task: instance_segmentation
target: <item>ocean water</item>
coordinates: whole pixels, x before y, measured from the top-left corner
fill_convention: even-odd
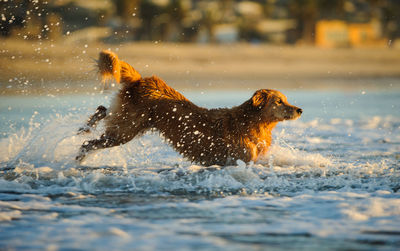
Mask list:
[[[80,166],[74,160],[81,142],[101,135],[102,124],[90,135],[76,136],[77,130],[98,105],[111,103],[112,93],[100,95],[1,97],[0,102],[0,249],[35,250],[284,250],[399,250],[400,243],[400,91],[373,92],[368,90],[357,92],[307,91],[286,91],[289,101],[304,109],[304,114],[299,120],[280,123],[273,131],[274,141],[269,154],[256,163],[206,167],[190,163],[179,155],[155,133],[149,133],[122,146],[99,151],[90,155]],[[208,91],[183,93],[197,104],[208,107],[228,107],[239,104],[250,97],[251,91],[235,92]]]

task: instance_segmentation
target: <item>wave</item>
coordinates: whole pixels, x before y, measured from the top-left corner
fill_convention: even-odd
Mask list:
[[[332,135],[343,133],[341,126],[354,131],[354,125],[365,123],[338,119],[333,119],[327,122],[315,120],[307,122],[298,121],[284,124],[274,132],[275,140],[268,154],[255,163],[246,164],[240,161],[234,166],[213,166],[207,167],[195,165],[184,159],[163,141],[157,133],[149,133],[122,146],[102,150],[90,155],[81,166],[75,164],[74,158],[83,141],[100,135],[101,127],[89,135],[77,136],[76,131],[85,119],[81,114],[56,115],[44,123],[37,122],[37,112],[30,119],[28,127],[19,129],[0,140],[0,190],[24,193],[44,193],[53,194],[78,191],[89,193],[115,192],[128,191],[134,193],[209,194],[213,195],[230,194],[282,194],[291,195],[309,190],[315,191],[336,190],[350,191],[352,190],[375,191],[384,189],[397,192],[400,187],[400,175],[395,158],[391,161],[374,157],[377,161],[366,161],[362,162],[336,156],[340,154],[335,149],[337,142]],[[377,119],[373,117],[363,130],[371,130],[377,123],[384,127],[396,128],[400,120],[390,117]],[[333,154],[325,155],[327,149],[331,149]],[[308,134],[309,128],[316,128],[313,133]],[[399,140],[394,136],[392,142]],[[323,131],[319,135],[315,130]],[[360,131],[359,136],[367,131]],[[319,146],[322,150],[315,150]]]

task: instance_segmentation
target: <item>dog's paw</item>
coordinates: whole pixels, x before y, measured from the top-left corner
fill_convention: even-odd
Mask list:
[[[86,156],[85,154],[81,153],[75,157],[76,164],[80,165],[83,160]]]
[[[91,128],[89,126],[86,126],[79,128],[77,134],[79,135],[89,133],[91,132]]]
[[[78,152],[78,154],[75,158],[75,162],[76,160],[77,164],[79,164],[85,159],[90,150],[90,146],[88,142],[86,142],[88,141],[84,142],[82,146],[80,148]]]

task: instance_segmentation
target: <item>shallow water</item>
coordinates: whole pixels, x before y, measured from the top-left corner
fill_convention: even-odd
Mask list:
[[[400,244],[400,92],[314,92],[286,92],[290,102],[303,108],[305,114],[298,120],[281,123],[273,132],[274,141],[270,153],[258,162],[224,167],[215,166],[207,167],[192,164],[177,154],[155,133],[150,133],[123,146],[99,151],[89,156],[81,166],[74,164],[74,158],[82,141],[101,135],[102,125],[90,135],[76,136],[77,130],[99,104],[110,104],[111,94],[97,95],[30,97],[1,97],[0,105],[0,249],[14,248],[24,250],[63,250],[78,249],[117,250],[121,249],[148,250],[194,249],[213,250],[316,249],[396,250]],[[252,92],[238,92],[184,93],[196,103],[208,107],[232,106],[245,101]]]

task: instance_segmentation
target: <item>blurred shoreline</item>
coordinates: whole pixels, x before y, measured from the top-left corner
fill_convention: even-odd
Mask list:
[[[121,59],[131,64],[144,76],[158,75],[173,87],[181,91],[196,90],[250,90],[265,88],[300,90],[342,90],[346,91],[359,90],[384,90],[400,89],[400,49],[379,48],[323,49],[313,47],[285,46],[274,46],[262,44],[224,44],[218,45],[158,43],[144,42],[117,44],[85,43],[80,44],[14,40],[10,39],[1,39],[0,76],[0,95],[33,95],[87,93],[97,93],[104,89],[96,73],[95,60],[101,50],[110,49],[118,54]]]

